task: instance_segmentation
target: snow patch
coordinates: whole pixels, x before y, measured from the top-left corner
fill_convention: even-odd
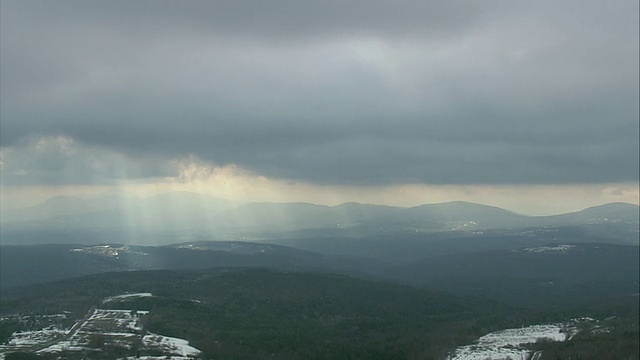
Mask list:
[[[25,331],[13,333],[7,345],[0,345],[0,360],[4,360],[6,352],[26,350],[41,354],[46,353],[57,353],[65,351],[80,352],[84,354],[91,354],[109,347],[123,348],[131,350],[135,344],[142,344],[141,348],[136,351],[154,354],[162,353],[162,356],[127,357],[121,359],[167,359],[184,360],[196,358],[202,352],[188,344],[187,340],[159,335],[146,333],[141,322],[141,318],[150,311],[114,309],[99,309],[94,306],[85,316],[69,329],[61,330],[54,326],[49,326],[43,329],[35,331]],[[132,298],[152,297],[152,293],[134,293],[114,296],[104,299],[103,303]],[[46,315],[53,318],[66,318],[66,314]],[[28,320],[27,316],[15,315],[19,319],[24,317]]]
[[[560,245],[556,246],[546,246],[538,247],[526,248],[522,250],[525,251],[533,253],[563,253],[568,251],[576,247],[575,245]]]
[[[553,341],[565,341],[568,335],[563,331],[560,325],[535,325],[524,328],[502,330],[485,335],[479,338],[476,344],[472,345],[463,346],[456,349],[453,356],[448,357],[449,360],[494,360],[511,358],[514,359],[528,359],[530,351],[524,348],[524,345],[534,343],[541,339],[545,339]]]
[[[28,331],[14,332],[11,337],[7,343],[8,346],[26,346],[35,345],[49,341],[53,340],[66,334],[68,330],[62,330],[51,326],[40,330]]]
[[[166,354],[176,355],[186,357],[197,356],[201,351],[191,346],[190,347],[187,340],[154,334],[149,334],[144,336],[142,340],[144,347],[147,347],[155,349],[159,349]]]
[[[193,357],[177,356],[172,356],[166,355],[168,356],[134,356],[123,358],[117,360],[193,360]],[[2,360],[1,357],[0,360]]]
[[[103,303],[121,300],[131,298],[154,297],[151,293],[134,293],[130,294],[126,294],[109,297],[105,298],[103,301]]]

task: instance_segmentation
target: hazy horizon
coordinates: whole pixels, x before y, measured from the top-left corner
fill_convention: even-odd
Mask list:
[[[540,216],[557,215],[584,210],[584,209],[608,204],[617,203],[640,206],[638,203],[619,201],[610,201],[592,204],[581,208],[566,208],[567,210],[557,212],[537,213],[528,213],[507,207],[484,202],[455,199],[427,202],[416,202],[404,204],[392,204],[380,202],[373,202],[349,200],[345,201],[332,202],[294,200],[290,201],[284,200],[259,200],[253,201],[245,199],[236,199],[217,196],[213,194],[184,190],[179,190],[141,194],[135,192],[131,190],[112,189],[103,192],[99,192],[91,194],[65,193],[57,194],[43,198],[33,198],[26,202],[9,204],[3,202],[2,211],[24,209],[42,204],[58,197],[68,197],[86,200],[103,200],[106,198],[116,199],[133,198],[142,199],[165,195],[178,194],[191,194],[208,196],[223,201],[227,201],[236,202],[240,204],[247,203],[305,203],[317,205],[333,207],[349,203],[356,203],[368,205],[374,205],[407,208],[424,205],[431,205],[455,202],[465,202],[489,206],[494,206],[523,215],[530,216]],[[523,204],[523,208],[532,204]]]

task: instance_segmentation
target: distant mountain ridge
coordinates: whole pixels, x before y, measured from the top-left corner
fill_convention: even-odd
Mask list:
[[[133,233],[164,232],[198,234],[207,234],[230,239],[240,239],[244,236],[277,236],[282,233],[304,230],[312,230],[317,232],[361,234],[367,236],[377,233],[451,231],[474,231],[486,229],[496,229],[597,224],[620,224],[633,228],[638,228],[640,209],[637,205],[622,203],[612,203],[589,208],[577,212],[550,216],[527,216],[496,207],[460,201],[422,205],[408,208],[354,203],[346,203],[335,206],[329,206],[306,203],[245,203],[220,199],[205,195],[185,192],[176,192],[140,198],[109,196],[87,199],[68,197],[56,197],[29,208],[1,211],[0,222],[7,233],[23,229],[58,230],[80,229],[97,231],[119,229]]]
[[[640,219],[640,207],[637,205],[619,202],[615,202],[587,208],[580,211],[563,214],[559,215],[538,217],[541,219],[552,219],[559,222],[564,221],[583,222],[606,221],[616,221],[633,222],[637,223]]]

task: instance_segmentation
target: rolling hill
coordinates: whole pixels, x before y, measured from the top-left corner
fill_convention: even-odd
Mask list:
[[[331,207],[304,203],[238,203],[191,193],[170,193],[146,198],[108,196],[91,199],[58,197],[29,208],[3,211],[0,215],[0,242],[4,244],[89,243],[114,242],[135,245],[157,245],[189,240],[266,240],[290,238],[358,238],[456,231],[469,233],[485,230],[557,227],[578,227],[607,228],[606,233],[616,233],[623,243],[638,243],[639,207],[635,205],[618,203],[604,205],[569,214],[539,217],[525,216],[495,207],[464,202],[423,205],[409,208],[348,203]],[[54,235],[48,239],[47,233]]]

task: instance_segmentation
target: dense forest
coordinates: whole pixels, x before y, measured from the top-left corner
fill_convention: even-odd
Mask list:
[[[543,349],[544,358],[565,358],[573,354],[592,359],[612,348],[621,356],[637,358],[638,321],[637,317],[638,297],[604,298],[588,307],[581,305],[572,308],[569,302],[549,299],[551,304],[558,303],[551,311],[527,301],[509,305],[495,301],[482,294],[456,296],[429,289],[380,281],[369,281],[346,276],[263,269],[242,269],[222,268],[196,271],[147,271],[101,274],[60,282],[16,289],[2,294],[0,309],[3,315],[14,313],[57,313],[68,311],[78,319],[105,297],[130,292],[151,292],[153,297],[136,298],[100,305],[106,307],[151,311],[141,319],[149,332],[186,339],[202,352],[202,358],[250,359],[255,358],[293,359],[443,359],[456,346],[470,343],[479,336],[500,329],[540,323],[561,322],[576,316],[614,316],[615,322],[609,321],[610,332],[587,332],[566,343],[536,343],[536,349]],[[126,349],[110,349],[107,356],[137,355]],[[2,323],[3,337],[17,329],[18,324]],[[523,282],[519,285],[523,289],[531,284]],[[68,354],[68,358],[81,355]]]

